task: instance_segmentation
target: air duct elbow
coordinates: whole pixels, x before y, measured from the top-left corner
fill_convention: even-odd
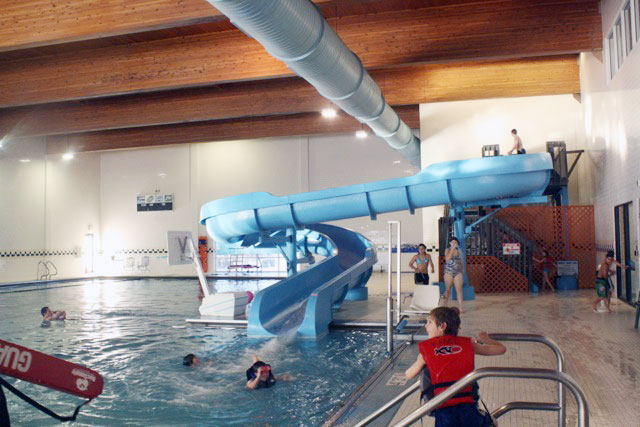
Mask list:
[[[386,140],[391,147],[398,150],[415,165],[419,166],[420,150],[419,142],[410,129],[386,102],[378,86],[364,68],[358,57],[349,50],[311,2],[298,0],[207,0],[223,13],[242,31],[263,45],[272,56],[285,62],[290,69],[313,85],[320,94],[333,102],[343,110],[371,128],[376,135]]]

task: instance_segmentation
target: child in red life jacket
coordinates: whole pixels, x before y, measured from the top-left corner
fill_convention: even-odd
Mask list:
[[[420,352],[415,363],[404,373],[409,380],[421,373],[423,369],[428,369],[433,386],[434,395],[440,394],[449,386],[474,370],[474,358],[475,354],[490,356],[505,354],[506,348],[499,342],[491,339],[486,332],[479,333],[475,341],[468,337],[461,337],[457,336],[460,325],[459,309],[451,307],[438,307],[430,312],[426,327],[429,338],[418,345]],[[468,427],[488,425],[485,417],[478,409],[473,387],[469,386],[448,400],[432,413],[436,420],[436,427],[457,426],[464,426]]]

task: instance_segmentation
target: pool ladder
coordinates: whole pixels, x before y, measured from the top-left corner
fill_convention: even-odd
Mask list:
[[[57,269],[53,262],[48,260],[47,262],[39,261],[37,267],[37,273],[36,280],[49,280],[58,273]],[[41,267],[43,267],[44,273],[40,275]]]
[[[502,341],[539,342],[547,346],[555,353],[557,364],[557,370],[530,368],[513,368],[495,367],[479,368],[466,375],[437,396],[430,400],[396,424],[396,427],[408,426],[426,415],[457,393],[481,379],[490,377],[507,378],[545,379],[558,382],[558,403],[538,402],[510,402],[503,405],[490,414],[496,419],[513,410],[558,411],[558,427],[566,427],[566,404],[563,387],[567,386],[574,396],[578,406],[578,427],[589,427],[589,414],[588,403],[583,390],[572,377],[565,373],[564,355],[556,343],[545,336],[532,334],[490,334],[491,339]],[[368,425],[387,411],[405,399],[420,388],[420,381],[416,381],[404,391],[370,415],[356,424],[356,427]]]

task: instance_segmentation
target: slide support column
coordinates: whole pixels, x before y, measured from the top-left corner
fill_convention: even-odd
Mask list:
[[[287,271],[289,278],[297,273],[297,259],[296,236],[296,228],[286,228],[286,242],[285,249],[286,257],[288,258]]]
[[[454,219],[454,235],[459,240],[463,269],[463,300],[475,300],[475,290],[471,285],[468,277],[466,251],[466,241],[467,235],[465,232],[465,219],[464,208],[461,206],[451,206],[451,215]],[[452,294],[452,298],[454,298]]]

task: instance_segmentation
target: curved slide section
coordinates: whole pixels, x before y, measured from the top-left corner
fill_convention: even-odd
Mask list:
[[[248,321],[248,336],[271,336],[284,334],[295,330],[298,336],[309,337],[317,337],[326,334],[332,318],[332,309],[338,308],[345,299],[360,299],[360,295],[372,273],[372,267],[377,260],[375,248],[370,241],[360,234],[335,226],[324,224],[308,225],[309,230],[319,233],[318,237],[310,241],[306,239],[306,245],[312,252],[327,257],[320,262],[259,292],[254,299]],[[298,235],[307,233],[306,229]]]
[[[328,322],[321,316],[340,299],[344,278],[364,267],[355,261],[356,254],[362,260],[367,258],[360,248],[349,249],[362,237],[347,237],[347,233],[358,234],[346,230],[319,224],[323,222],[369,215],[374,220],[378,214],[445,204],[460,205],[465,203],[492,204],[497,199],[502,199],[541,195],[547,186],[553,165],[548,153],[532,154],[503,157],[490,157],[433,164],[413,176],[279,197],[262,192],[239,195],[213,201],[202,206],[200,218],[211,236],[222,244],[237,243],[256,234],[266,234],[289,228],[312,228],[327,236],[338,251],[338,257],[329,257],[306,271],[297,274],[257,294],[249,319],[249,335],[254,336],[274,335],[296,327],[306,335],[325,333]],[[326,323],[326,327],[319,327],[317,322]],[[311,319],[312,314],[321,318]],[[339,256],[342,249],[344,257]]]

